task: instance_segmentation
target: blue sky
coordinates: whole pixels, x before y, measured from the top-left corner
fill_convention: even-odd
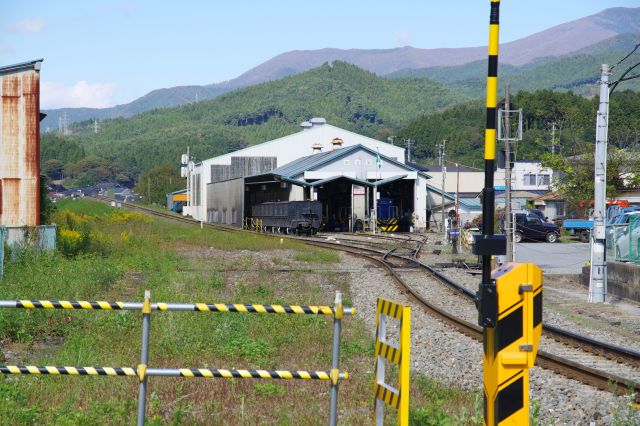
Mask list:
[[[117,1],[54,1],[4,0],[0,6],[0,64],[10,64],[38,58],[45,58],[42,70],[42,108],[73,106],[105,107],[128,102],[158,88],[190,84],[208,84],[231,79],[276,55],[291,50],[302,50],[328,47],[345,48],[390,48],[408,45],[421,48],[478,46],[487,44],[488,0],[408,1],[326,1],[321,2],[279,1]],[[561,23],[593,14],[609,7],[640,7],[640,0],[503,0],[501,7],[501,42],[512,41]]]

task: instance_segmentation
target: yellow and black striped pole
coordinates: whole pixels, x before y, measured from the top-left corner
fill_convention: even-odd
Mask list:
[[[188,311],[218,313],[256,313],[279,314],[298,314],[331,316],[337,314],[334,307],[319,305],[278,305],[244,304],[204,303],[173,303],[157,302],[150,305],[151,311]],[[105,301],[48,300],[0,300],[0,308],[39,309],[92,310],[129,310],[140,311],[143,307],[143,303],[137,302]],[[343,314],[352,316],[356,314],[355,307],[343,307]]]
[[[494,174],[496,143],[498,68],[499,22],[499,0],[491,0],[491,6],[489,30],[488,65],[486,101],[486,108],[487,114],[486,121],[484,155],[484,163],[485,179],[482,200],[483,207],[482,230],[483,234],[477,238],[474,245],[476,254],[482,255],[483,263],[482,285],[489,284],[491,271],[491,256],[502,254],[506,251],[506,240],[504,235],[494,235],[494,215],[495,203]]]
[[[475,237],[474,253],[483,257],[482,280],[479,288],[477,301],[479,314],[479,324],[483,327],[484,413],[484,424],[489,426],[529,424],[528,368],[533,366],[542,328],[542,273],[534,264],[509,263],[492,272],[491,256],[506,254],[506,239],[504,235],[494,235],[494,210],[495,206],[494,171],[496,144],[498,70],[499,12],[500,0],[491,0],[489,31],[488,64],[486,103],[487,114],[485,136],[485,186],[483,190],[483,234]]]
[[[145,368],[143,373],[140,368],[120,367],[89,367],[55,366],[13,365],[0,365],[0,374],[9,375],[57,375],[84,376],[139,377],[142,373],[146,377],[150,376],[157,377],[213,378],[240,379],[266,379],[289,380],[318,380],[327,381],[334,380],[349,380],[349,374],[344,371],[317,371],[295,370],[255,370],[233,369],[153,368]]]

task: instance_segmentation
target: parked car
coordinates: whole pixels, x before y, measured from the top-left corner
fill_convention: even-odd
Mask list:
[[[520,242],[524,239],[539,240],[544,240],[550,243],[555,243],[558,239],[560,235],[560,228],[554,224],[542,221],[537,215],[524,213],[516,213],[516,227],[514,235],[514,240],[516,243]]]
[[[522,215],[526,215],[526,217],[539,218],[543,222],[547,221],[543,214],[540,210],[534,209],[516,209],[511,212],[516,215],[520,214]],[[499,213],[498,217],[499,223],[499,228],[501,232],[505,233],[505,214],[504,210]]]
[[[636,227],[630,232],[623,233],[619,235],[616,241],[616,246],[618,258],[622,260],[629,260],[631,244],[635,244],[636,250],[636,256],[638,253],[638,248],[640,248],[640,227]]]
[[[630,233],[627,227],[625,230],[624,224],[628,226],[632,218],[640,216],[640,211],[633,211],[622,214],[615,218],[615,225],[622,225],[618,227],[611,227],[611,232],[615,232],[614,229],[617,229],[617,233],[614,237],[616,242],[617,258],[627,261],[630,253],[630,243],[635,243],[637,248],[640,243],[640,227],[635,227]]]

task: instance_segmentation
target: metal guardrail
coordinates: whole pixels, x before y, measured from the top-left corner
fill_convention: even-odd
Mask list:
[[[141,355],[138,367],[97,367],[10,365],[0,365],[0,374],[15,375],[53,375],[86,376],[139,377],[137,421],[138,426],[144,425],[146,408],[147,378],[151,377],[227,378],[232,379],[321,380],[330,382],[330,425],[335,426],[337,421],[337,404],[338,382],[349,378],[348,372],[339,371],[339,360],[341,321],[344,315],[355,315],[356,311],[353,307],[344,307],[342,303],[342,294],[337,291],[334,306],[279,305],[200,303],[151,303],[151,293],[147,289],[143,302],[38,300],[0,300],[0,308],[31,309],[65,309],[118,311],[123,310],[137,310],[143,313]],[[334,322],[332,350],[332,366],[330,371],[251,370],[169,368],[148,368],[150,321],[152,311],[171,311],[235,313],[300,314],[334,316]]]

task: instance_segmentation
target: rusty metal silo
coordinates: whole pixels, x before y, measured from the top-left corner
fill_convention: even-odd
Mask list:
[[[0,115],[0,225],[11,226],[32,226],[39,225],[40,209],[39,189],[40,181],[40,86],[39,75],[42,59],[0,67],[0,94],[1,98]]]

